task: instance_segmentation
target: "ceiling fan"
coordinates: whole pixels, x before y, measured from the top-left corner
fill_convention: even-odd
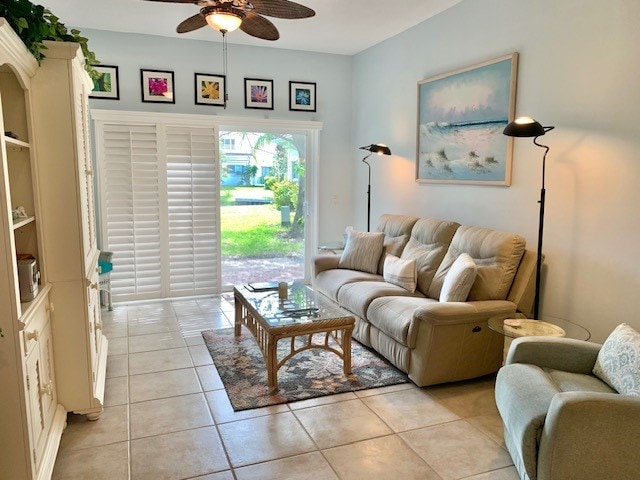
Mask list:
[[[200,12],[186,19],[178,25],[176,32],[181,33],[186,33],[208,25],[219,31],[224,35],[239,28],[246,33],[257,38],[273,41],[279,39],[279,33],[274,24],[262,15],[285,19],[297,19],[314,17],[315,11],[307,7],[288,0],[145,0],[159,2],[184,4],[191,3],[201,7]]]

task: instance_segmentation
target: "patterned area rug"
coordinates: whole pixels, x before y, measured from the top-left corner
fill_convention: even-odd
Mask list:
[[[339,393],[409,382],[407,375],[398,370],[377,354],[355,341],[352,344],[352,375],[344,375],[342,360],[335,354],[324,350],[316,349],[307,350],[289,359],[278,371],[278,384],[279,390],[272,394],[268,392],[266,367],[263,357],[251,333],[244,326],[240,338],[235,337],[232,329],[211,330],[202,332],[207,347],[211,355],[234,410],[239,411]],[[283,358],[289,351],[289,340],[285,339],[278,343],[279,358]]]

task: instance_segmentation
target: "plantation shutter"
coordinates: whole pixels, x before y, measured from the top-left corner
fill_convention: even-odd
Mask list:
[[[168,241],[169,257],[168,262],[169,288],[172,296],[214,293],[219,283],[220,269],[217,227],[218,223],[219,179],[215,156],[215,139],[213,129],[181,127],[167,127],[166,136],[166,157]]]
[[[111,287],[114,301],[122,301],[218,293],[220,288],[218,219],[219,177],[216,159],[214,128],[177,127],[162,125],[137,125],[102,123],[96,129],[100,170],[100,197],[102,228],[102,249],[113,252],[114,269],[111,274]]]
[[[103,226],[108,235],[103,240],[103,249],[114,252],[114,262],[117,266],[111,274],[111,288],[114,299],[121,300],[156,298],[161,297],[160,237],[160,191],[158,181],[158,146],[155,126],[123,125],[112,125],[106,124],[103,131],[104,152],[101,175],[102,189],[101,207],[103,212]]]

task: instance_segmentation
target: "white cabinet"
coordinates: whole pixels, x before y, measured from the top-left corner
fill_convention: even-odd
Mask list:
[[[53,360],[55,353],[51,332],[51,285],[47,283],[46,261],[43,255],[40,200],[38,196],[37,157],[34,150],[31,123],[31,80],[37,68],[37,63],[5,21],[0,17],[0,327],[2,335],[0,341],[0,477],[14,480],[50,478],[66,417],[65,409],[57,401],[56,378]],[[42,278],[39,293],[29,302],[21,304],[17,260],[18,254],[32,256],[39,262]],[[13,219],[12,212],[18,206],[23,206],[27,217]]]
[[[34,144],[38,152],[37,171],[39,178],[47,179],[40,184],[41,214],[40,224],[44,239],[43,254],[47,262],[48,280],[53,286],[51,296],[55,309],[52,330],[55,347],[54,355],[59,402],[69,411],[87,415],[89,419],[96,419],[102,413],[108,342],[101,334],[100,325],[99,290],[93,186],[93,179],[88,118],[88,95],[92,88],[92,82],[83,68],[83,58],[78,44],[62,42],[47,42],[46,56],[32,79],[33,120]]]

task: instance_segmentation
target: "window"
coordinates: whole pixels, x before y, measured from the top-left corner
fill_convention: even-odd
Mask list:
[[[220,141],[220,149],[223,150],[235,150],[235,139],[233,138],[221,138]]]

